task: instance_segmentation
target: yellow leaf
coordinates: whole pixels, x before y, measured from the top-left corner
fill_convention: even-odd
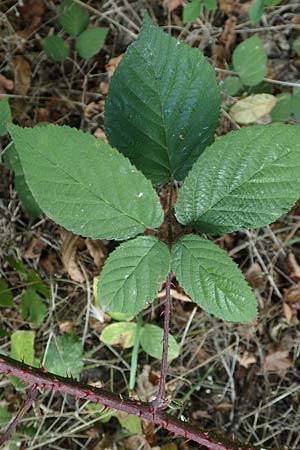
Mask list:
[[[276,98],[272,95],[268,94],[258,94],[241,99],[231,107],[230,113],[231,117],[237,122],[241,124],[246,124],[253,123],[265,115],[270,113],[276,102]]]

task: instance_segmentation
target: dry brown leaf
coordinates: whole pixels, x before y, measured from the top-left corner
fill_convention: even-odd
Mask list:
[[[99,104],[95,102],[91,102],[85,107],[84,112],[84,116],[86,119],[90,119],[94,116],[99,113]]]
[[[7,78],[2,74],[0,74],[0,94],[3,93],[5,93],[7,91],[12,91],[14,88],[14,82],[11,80]]]
[[[108,91],[109,84],[105,81],[101,81],[99,85],[99,89],[101,93],[101,94],[106,95]]]
[[[292,363],[289,357],[288,358],[289,352],[288,350],[279,350],[269,354],[266,358],[263,366],[264,370],[269,371],[286,370],[290,367]]]
[[[34,236],[31,241],[29,245],[25,251],[23,256],[27,259],[34,259],[40,256],[42,251],[46,246],[46,244],[40,237]]]
[[[225,23],[224,30],[220,38],[220,42],[224,45],[226,49],[230,49],[235,45],[236,41],[236,34],[235,27],[237,19],[235,16],[231,15],[226,21]]]
[[[141,401],[147,402],[153,400],[155,396],[156,385],[157,384],[152,382],[153,380],[153,376],[152,374],[150,365],[144,365],[142,370],[137,377],[137,389],[136,389],[138,397]],[[157,374],[156,380],[160,378]]]
[[[146,440],[144,436],[140,435],[134,435],[132,436],[131,436],[124,441],[124,445],[126,450],[135,450],[140,449],[147,450],[151,450],[151,447]]]
[[[234,104],[230,110],[230,116],[238,123],[242,124],[246,124],[255,123],[257,120],[270,113],[272,109],[276,103],[276,97],[272,95],[268,94],[257,94],[255,95],[246,97],[238,101]]]
[[[93,259],[96,266],[100,271],[107,257],[107,250],[105,246],[102,241],[98,240],[94,240],[90,238],[86,238],[85,241],[88,250]]]
[[[295,307],[295,304],[299,304],[297,309],[300,309],[300,284],[295,284],[297,285],[292,286],[284,291],[283,301],[289,303],[294,304],[293,307]]]
[[[102,128],[101,129],[100,127],[96,129],[94,133],[94,136],[102,140],[107,143],[108,143],[108,140],[105,134],[105,133]]]
[[[256,357],[251,353],[247,351],[245,351],[242,356],[237,355],[237,359],[240,365],[245,368],[248,369],[251,364],[255,364],[257,361]]]
[[[284,301],[283,305],[283,309],[284,317],[285,317],[288,324],[291,324],[293,321],[294,317],[298,316],[297,315],[297,311],[290,306],[286,303]]]
[[[299,280],[300,278],[300,267],[296,259],[295,255],[291,252],[289,252],[288,257],[288,264],[291,271],[290,270],[289,276],[294,280]]]
[[[79,283],[83,283],[85,279],[76,261],[76,253],[80,237],[66,230],[62,229],[61,231],[62,243],[61,254],[62,252],[62,261],[65,269],[68,273],[71,279]]]
[[[27,0],[23,6],[20,11],[20,16],[24,26],[26,27],[22,30],[17,33],[21,37],[26,38],[41,24],[43,16],[45,12],[46,8],[43,0]]]
[[[166,8],[171,12],[180,6],[182,6],[184,2],[183,0],[162,0],[162,5]]]
[[[112,58],[111,58],[105,66],[107,72],[111,75],[114,73],[118,65],[122,59],[124,55],[125,54],[120,54],[119,56]]]
[[[69,333],[74,331],[74,322],[71,320],[63,320],[59,321],[59,328],[62,333]]]
[[[217,410],[223,413],[225,413],[232,410],[233,409],[233,405],[229,403],[224,402],[219,404],[216,407]]]
[[[21,55],[16,55],[12,60],[12,64],[14,73],[15,83],[15,91],[17,94],[25,96],[28,92],[31,86],[31,67],[28,61]]]
[[[240,14],[247,13],[250,7],[252,0],[240,1],[242,0],[219,0],[219,7],[221,11],[228,15],[233,14]]]
[[[262,269],[259,263],[255,262],[249,268],[246,274],[246,279],[250,285],[253,289],[258,288],[264,286],[265,282],[265,277]]]

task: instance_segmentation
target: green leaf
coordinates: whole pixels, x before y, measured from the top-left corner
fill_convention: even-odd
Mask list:
[[[51,125],[34,128],[22,128],[11,124],[9,130],[18,152],[27,182],[38,204],[48,216],[61,225],[75,233],[99,239],[126,239],[144,231],[146,227],[156,228],[160,226],[163,220],[163,212],[157,195],[150,183],[125,157],[99,139],[70,127]]]
[[[190,234],[183,237],[172,249],[172,269],[181,286],[192,299],[206,311],[222,319],[237,322],[246,322],[254,319],[257,312],[257,302],[255,297],[245,280],[241,272],[225,251],[212,242],[195,235]]]
[[[142,434],[142,432],[141,419],[135,415],[126,413],[121,411],[116,411],[115,416],[118,420],[121,426],[127,430],[131,435],[140,434],[138,435]]]
[[[7,424],[10,420],[11,419],[11,415],[7,409],[7,408],[0,406],[0,427],[7,425]]]
[[[89,29],[83,32],[77,39],[76,44],[76,48],[79,54],[83,58],[89,58],[97,54],[103,46],[108,32],[108,28],[92,28],[94,29]]]
[[[298,36],[293,42],[293,49],[294,49],[298,56],[300,56],[300,36]]]
[[[158,326],[150,324],[146,324],[141,330],[140,338],[140,342],[141,346],[146,353],[155,358],[160,359],[162,358],[163,342],[163,329]],[[168,339],[168,343],[169,347],[168,350],[168,361],[178,357],[180,350],[179,346],[175,339],[173,335],[169,334]]]
[[[271,112],[272,121],[277,122],[283,122],[287,120],[290,116],[292,111],[291,109],[292,105],[292,95],[289,93],[284,93],[280,94],[276,97],[277,99],[276,103]]]
[[[264,0],[264,6],[268,7],[271,6],[275,6],[279,4],[280,4],[281,0]]]
[[[29,317],[29,320],[34,326],[39,327],[42,323],[46,315],[47,311],[46,307],[41,300],[39,296],[33,288],[28,288],[22,295],[21,303],[22,305],[22,309],[21,316],[23,320]]]
[[[69,43],[59,36],[54,35],[46,38],[42,41],[42,45],[45,52],[47,56],[51,57],[54,61],[61,62],[62,62],[67,59],[70,53],[70,48]]]
[[[8,97],[4,97],[0,102],[0,136],[5,136],[7,133],[7,123],[12,121],[10,120],[12,120],[11,112],[9,104]]]
[[[257,23],[261,18],[263,16],[264,10],[264,0],[254,0],[249,10],[249,14],[251,22],[253,25]]]
[[[130,314],[126,314],[118,312],[106,311],[106,315],[107,313],[113,320],[120,321],[131,321],[134,317],[134,315]],[[98,293],[98,289],[99,277],[94,277],[93,284],[93,294],[97,304],[101,307],[101,306]]]
[[[31,192],[26,182],[20,160],[14,144],[12,142],[8,148],[5,154],[5,163],[14,173],[15,188],[21,201],[23,207],[26,212],[30,218],[35,219],[41,215],[41,211],[33,197]]]
[[[236,48],[233,53],[233,63],[234,69],[238,74],[245,85],[249,86],[253,86],[258,84],[262,81],[266,74],[267,66],[266,68],[267,60],[265,51],[262,42],[258,36],[255,35],[245,40],[240,44]]]
[[[11,336],[11,352],[12,358],[30,365],[34,365],[33,364],[35,360],[34,355],[34,349],[35,331],[19,330],[14,332]]]
[[[204,5],[207,10],[212,11],[216,10],[217,8],[217,1],[215,0],[204,0]]]
[[[64,0],[59,9],[58,19],[60,24],[67,33],[72,36],[76,36],[83,32],[87,27],[89,23],[89,15],[86,9],[78,4],[73,0]]]
[[[15,306],[11,290],[8,285],[8,284],[5,280],[1,279],[0,280],[0,307],[6,307]]]
[[[209,233],[226,233],[242,229],[255,228],[266,225],[274,221],[291,208],[299,197],[300,187],[300,127],[276,123],[267,126],[261,125],[246,127],[221,137],[209,148],[203,153],[192,169],[179,193],[176,209],[176,215],[180,223],[192,225],[198,230]]]
[[[112,252],[105,263],[99,278],[98,289],[98,294],[101,306],[108,311],[116,311],[135,315],[155,299],[158,292],[169,271],[170,261],[170,253],[166,244],[152,236],[140,236],[140,237],[120,245],[117,249]]]
[[[141,32],[136,42],[129,47],[113,76],[106,101],[105,121],[106,133],[111,144],[123,153],[155,183],[166,183],[172,175],[177,181],[184,178],[194,162],[207,145],[212,142],[218,120],[220,101],[214,70],[199,51],[171,37],[155,26],[149,17],[145,16]]]
[[[27,283],[32,289],[41,294],[46,298],[50,298],[50,292],[48,286],[46,286],[44,282],[40,277],[35,271],[31,269],[27,272],[26,281]]]
[[[300,118],[300,94],[298,90],[300,88],[294,88],[292,97],[291,106],[292,113],[295,118],[295,119],[299,120]]]
[[[222,91],[231,96],[233,96],[235,95],[242,89],[243,85],[239,77],[233,76],[228,76],[223,82],[221,86]]]
[[[184,24],[192,22],[199,18],[200,14],[200,9],[201,5],[200,0],[191,0],[184,6],[183,11],[183,22]]]
[[[78,377],[82,370],[84,365],[82,359],[82,352],[83,354],[82,344],[78,336],[73,333],[69,333],[58,337],[53,341],[51,342],[48,348],[44,365],[47,370],[54,374],[62,376],[69,376]]]
[[[111,345],[118,345],[124,348],[129,348],[133,346],[135,338],[136,330],[136,323],[130,322],[117,322],[119,323],[114,323],[107,326],[102,331],[100,336],[100,340],[106,344]]]

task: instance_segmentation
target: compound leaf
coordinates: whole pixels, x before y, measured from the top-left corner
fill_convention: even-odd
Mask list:
[[[172,270],[180,284],[188,295],[199,305],[206,311],[222,319],[237,322],[246,322],[256,318],[257,302],[255,297],[245,280],[243,275],[236,265],[230,258],[225,251],[212,242],[195,235],[190,234],[181,239],[172,249]]]
[[[246,127],[228,134],[220,138],[201,155],[186,179],[184,185],[180,191],[176,207],[176,215],[181,224],[192,225],[198,230],[206,233],[226,233],[242,229],[257,228],[268,224],[274,221],[290,209],[299,197],[300,189],[300,127],[276,123],[267,126],[261,125]]]
[[[17,149],[25,175],[26,180],[38,204],[45,213],[56,222],[75,233],[90,237],[102,239],[126,239],[144,231],[146,227],[159,227],[163,220],[163,212],[157,195],[150,183],[125,157],[99,139],[75,129],[65,126],[48,125],[31,129],[11,125],[9,130]]]
[[[219,115],[220,98],[213,69],[198,49],[193,48],[171,37],[154,25],[150,18],[146,16],[139,36],[136,42],[130,46],[112,78],[106,103],[105,120],[106,133],[110,143],[124,154],[155,183],[167,182],[171,176],[178,180],[182,180],[204,148],[212,142]]]
[[[76,48],[79,54],[83,58],[89,58],[97,54],[103,46],[108,32],[108,28],[101,27],[103,28],[97,28],[89,29],[83,32],[78,38],[76,42]]]
[[[87,27],[89,23],[89,15],[86,9],[78,4],[73,0],[64,0],[59,9],[59,16],[58,14],[59,23],[68,34],[77,36],[84,31]]]
[[[262,81],[266,74],[267,66],[267,59],[263,44],[259,37],[255,35],[245,40],[240,44],[236,48],[233,53],[233,63],[234,69],[238,74],[245,85],[250,86],[254,86],[258,84]]]
[[[163,329],[158,326],[150,324],[146,324],[141,330],[140,341],[141,346],[146,353],[155,358],[160,359],[162,358],[163,342]],[[169,334],[168,337],[168,361],[178,357],[180,350],[180,348],[173,335]]]
[[[136,314],[147,307],[147,304],[154,300],[159,290],[169,271],[170,259],[170,253],[168,248],[165,243],[152,236],[142,236],[121,245],[111,253],[105,264],[99,277],[98,290],[98,297],[102,308],[108,311],[116,311],[128,314]]]
[[[64,376],[69,376],[78,377],[84,366],[82,359],[83,350],[81,341],[78,336],[73,333],[69,333],[62,336],[58,336],[55,340],[50,343],[46,355],[44,367],[51,372],[57,375]]]

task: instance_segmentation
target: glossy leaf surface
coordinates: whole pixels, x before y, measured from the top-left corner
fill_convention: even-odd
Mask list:
[[[149,178],[155,183],[167,182],[171,176],[178,180],[183,179],[194,162],[208,144],[212,142],[218,119],[220,101],[214,71],[198,49],[192,48],[163,32],[146,15],[142,30],[136,42],[130,46],[112,78],[106,103],[105,120],[106,134],[111,144],[127,156]]]

